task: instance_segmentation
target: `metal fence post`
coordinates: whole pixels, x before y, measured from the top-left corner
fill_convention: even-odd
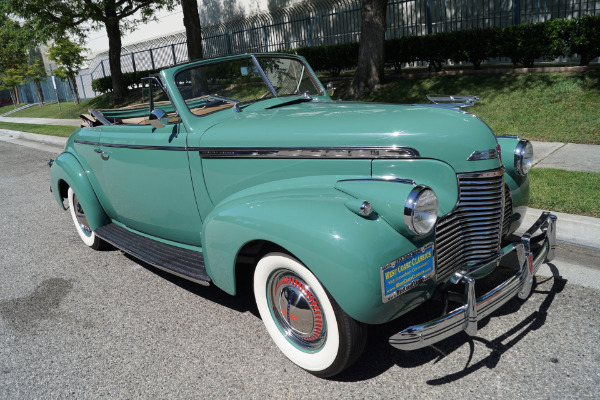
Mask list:
[[[151,65],[153,70],[156,69],[154,60],[153,53],[152,49],[149,50],[150,55]]]
[[[521,13],[520,0],[513,0],[513,24],[518,26],[521,22]]]
[[[307,32],[307,43],[308,47],[312,47],[312,33],[311,18],[309,17],[306,18]]]
[[[431,4],[430,0],[427,0],[425,6],[426,4],[426,18],[427,34],[432,34],[432,17]]]
[[[103,76],[104,77],[106,77],[105,69],[104,65],[104,61],[106,60],[101,60],[101,65]]]
[[[268,42],[267,29],[265,25],[263,25],[262,28],[263,37],[264,49],[265,52],[268,52]]]
[[[133,72],[136,72],[136,67],[134,54],[132,51],[131,56],[132,62]]]
[[[173,44],[171,44],[171,47],[173,59],[173,65],[176,65],[177,63],[175,49],[175,45]]]
[[[232,37],[232,33],[233,32],[229,31],[227,33],[227,53],[228,55],[232,54],[232,45],[231,41]]]

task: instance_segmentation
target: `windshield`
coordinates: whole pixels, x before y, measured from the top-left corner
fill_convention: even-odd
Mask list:
[[[236,103],[241,104],[269,98],[293,95],[320,95],[320,88],[314,81],[306,66],[298,59],[281,57],[259,56],[257,59],[260,69],[256,65],[251,57],[241,58],[196,66],[179,72],[175,77],[175,81],[179,90],[189,109],[196,115],[203,115],[227,108],[233,107]],[[267,80],[263,79],[262,71]]]

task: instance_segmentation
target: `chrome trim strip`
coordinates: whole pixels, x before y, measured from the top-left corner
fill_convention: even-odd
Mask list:
[[[345,179],[337,181],[338,183],[341,182],[365,181],[369,181],[390,182],[406,184],[409,184],[413,186],[416,186],[416,182],[414,180],[398,178],[391,178],[387,179],[383,178],[357,178],[355,179]]]
[[[518,139],[521,138],[517,135],[512,135],[506,134],[504,135],[496,135],[496,138],[505,138],[514,139]]]
[[[417,150],[409,147],[340,147],[310,148],[227,148],[199,147],[169,146],[156,146],[110,143],[75,140],[74,143],[105,147],[135,149],[154,150],[181,151],[198,151],[203,158],[211,159],[214,158],[361,158],[368,159],[391,158],[419,158],[420,154]],[[401,179],[380,179],[387,181],[393,181],[414,184],[414,181]]]
[[[474,151],[467,159],[467,161],[471,161],[486,160],[491,159],[498,158],[498,153],[496,149],[487,149],[489,150]]]
[[[273,147],[251,148],[201,147],[187,148],[191,151],[199,151],[202,158],[314,158],[359,158],[368,159],[391,158],[419,158],[420,154],[416,149],[408,147],[393,147],[366,146],[364,147],[303,147],[299,148],[289,147],[279,148]]]
[[[486,172],[468,173],[458,174],[457,177],[460,178],[482,178],[499,176],[503,175],[504,171],[504,167],[499,168],[501,169]]]
[[[512,243],[503,248],[495,259],[489,262],[475,266],[455,274],[451,280],[452,284],[466,283],[466,299],[464,305],[445,315],[423,324],[412,326],[390,337],[389,341],[391,345],[402,350],[413,350],[429,346],[464,330],[470,335],[477,335],[477,322],[487,316],[517,295],[522,298],[526,298],[530,291],[533,277],[543,262],[551,261],[555,244],[556,217],[545,211],[536,222],[523,236],[520,243]],[[517,273],[491,291],[474,300],[474,286],[470,274],[496,263],[507,254],[514,251],[517,255],[519,268]],[[532,253],[529,242],[533,233],[538,229],[542,231],[541,246],[536,255]]]
[[[96,142],[81,140],[74,140],[74,143],[80,144],[91,145],[102,147],[122,148],[131,149],[157,150],[178,151],[187,151],[188,149],[187,147],[177,146],[156,146],[142,145],[124,144],[110,143]]]
[[[161,146],[139,145],[127,144],[109,143],[105,143],[101,142],[96,144],[99,146],[104,147],[120,148],[131,149],[156,150],[179,151],[187,151],[188,149],[187,147],[179,146]]]

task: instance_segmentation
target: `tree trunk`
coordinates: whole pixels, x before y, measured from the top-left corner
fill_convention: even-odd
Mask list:
[[[110,18],[105,24],[107,34],[109,42],[109,62],[113,91],[113,100],[116,102],[124,98],[127,90],[121,68],[121,48],[122,50],[121,34],[119,24],[119,20],[115,18]]]
[[[183,13],[183,21],[186,31],[188,58],[189,61],[198,60],[203,58],[202,38],[201,27],[198,10],[197,0],[181,0],[181,2]]]
[[[40,83],[39,78],[34,78],[33,82],[36,89],[36,91],[40,100],[40,106],[43,106],[44,104],[44,98]]]
[[[14,101],[15,109],[17,105],[20,104],[20,97],[18,91],[18,87],[16,86],[14,86],[13,93],[14,91],[13,103]]]
[[[384,53],[387,0],[363,0],[361,24],[361,32],[358,64],[350,89],[350,95],[357,96],[378,90],[383,80],[384,72]]]
[[[75,104],[80,104],[80,100],[75,73],[74,75],[73,73],[69,75],[69,80],[74,101]]]
[[[13,89],[9,89],[9,93],[11,97],[12,102],[15,109],[17,108],[17,101],[15,93],[16,93],[16,87]]]

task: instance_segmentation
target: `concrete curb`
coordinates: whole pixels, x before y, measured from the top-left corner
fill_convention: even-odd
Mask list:
[[[575,215],[551,211],[557,218],[557,241],[568,244],[600,250],[600,218],[596,218],[585,216]],[[532,226],[544,210],[528,208],[522,227],[517,231],[522,232]]]
[[[24,132],[2,129],[0,129],[0,135],[6,136],[18,139],[27,140],[47,144],[62,147],[64,147],[68,139],[69,138],[64,137],[52,136],[32,133]]]

